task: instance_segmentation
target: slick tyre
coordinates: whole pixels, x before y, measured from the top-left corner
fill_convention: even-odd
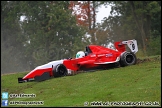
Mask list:
[[[56,65],[53,69],[53,73],[54,77],[62,77],[67,75],[67,71],[66,67],[62,64],[60,64]]]
[[[130,65],[132,65],[136,64],[137,59],[135,54],[131,52],[125,52],[121,55],[120,60],[120,66],[122,67]]]

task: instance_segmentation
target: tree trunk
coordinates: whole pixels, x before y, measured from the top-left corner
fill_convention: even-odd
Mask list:
[[[92,5],[93,3],[92,11],[93,15],[92,13],[92,28],[91,32],[92,38],[92,43],[95,44],[96,44],[95,33],[95,24],[96,22],[95,13],[96,15],[95,10],[95,1],[91,1],[93,2]]]
[[[146,34],[144,30],[144,25],[143,14],[141,20],[143,22],[139,22],[138,18],[135,12],[135,7],[133,1],[130,1],[132,12],[135,19],[136,24],[140,32],[142,39],[143,45],[142,43],[143,47],[143,49],[145,56],[146,54]]]

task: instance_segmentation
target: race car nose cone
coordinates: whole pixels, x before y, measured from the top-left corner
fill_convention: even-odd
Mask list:
[[[21,78],[18,78],[18,83],[23,83],[25,81]]]

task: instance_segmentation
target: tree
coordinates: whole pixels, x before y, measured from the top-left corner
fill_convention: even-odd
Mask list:
[[[98,1],[70,1],[69,9],[73,12],[71,13],[76,16],[77,24],[86,28],[88,33],[89,34],[91,38],[90,37],[91,44],[95,44],[97,43],[96,36],[96,18],[97,8],[100,6]]]
[[[80,41],[82,37],[84,32],[84,31],[81,27],[77,26],[74,17],[73,17],[68,9],[68,2],[60,1],[61,2],[55,1],[51,2],[39,2],[35,4],[35,8],[31,8],[33,7],[33,3],[30,4],[30,2],[25,2],[29,5],[26,6],[30,6],[30,9],[35,9],[38,11],[29,10],[31,11],[24,10],[30,13],[26,13],[27,19],[26,17],[27,21],[23,23],[23,27],[25,31],[26,37],[28,37],[28,40],[30,40],[30,43],[27,43],[28,48],[30,52],[31,54],[32,52],[32,57],[37,64],[35,65],[38,65],[54,60],[70,57],[74,55],[75,51],[74,46],[77,46],[77,43],[74,41],[78,38]],[[41,59],[44,58],[43,60]]]
[[[142,43],[142,48],[146,56],[146,51],[148,51],[148,47],[150,40],[152,34],[151,33],[157,29],[161,29],[160,25],[158,28],[152,28],[153,23],[155,20],[158,21],[158,25],[161,17],[161,14],[159,14],[161,11],[161,7],[162,6],[158,5],[162,3],[155,1],[113,1],[111,2],[102,2],[103,4],[107,4],[107,3],[112,5],[111,16],[105,20],[104,24],[108,23],[107,26],[110,31],[109,35],[111,35],[111,37],[121,39],[128,39],[135,38],[137,39],[139,44]],[[157,17],[155,17],[155,15],[160,15]]]
[[[27,59],[28,57],[28,62],[32,63],[33,68],[36,66],[55,60],[74,56],[75,55],[77,46],[82,44],[81,40],[85,33],[84,29],[76,24],[75,18],[71,15],[71,13],[68,9],[69,2],[67,1],[16,1],[17,2],[13,1],[9,2],[6,2],[6,5],[12,4],[12,10],[6,10],[7,15],[8,14],[5,18],[6,20],[10,20],[10,19],[14,14],[15,16],[13,20],[13,21],[21,19],[20,18],[20,16],[25,16],[25,17],[24,21],[20,23],[20,26],[22,35],[18,37],[15,38],[21,42],[24,49],[24,55]],[[79,41],[80,39],[80,43],[75,41]]]
[[[23,43],[19,40],[17,39],[23,35],[21,31],[20,25],[19,24],[19,20],[18,20],[16,15],[15,14],[11,14],[12,12],[10,11],[18,11],[18,2],[15,2],[1,1],[1,72],[4,73],[15,72],[19,72],[29,70],[28,62],[27,61],[26,63],[27,59],[24,55],[24,48]]]

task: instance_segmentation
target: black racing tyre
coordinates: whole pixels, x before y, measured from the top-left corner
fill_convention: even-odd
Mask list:
[[[67,75],[67,69],[63,64],[59,64],[55,66],[52,71],[53,71],[54,78],[55,77],[62,77]]]
[[[119,63],[120,61],[120,66],[124,67],[125,66],[132,65],[136,64],[137,59],[135,54],[131,52],[125,52],[121,55],[120,59]]]

